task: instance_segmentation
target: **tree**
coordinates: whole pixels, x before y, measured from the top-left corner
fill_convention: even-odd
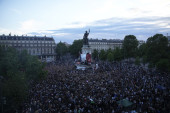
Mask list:
[[[71,54],[77,57],[78,57],[80,52],[81,52],[81,49],[83,45],[83,40],[81,39],[79,40],[74,40],[73,44],[70,46],[69,50]]]
[[[120,48],[116,48],[115,50],[114,48],[113,54],[115,62],[116,61],[120,61],[122,58],[122,53]]]
[[[114,60],[113,55],[113,51],[110,47],[109,50],[108,48],[106,52],[105,50],[106,54],[106,59],[111,62]]]
[[[167,52],[168,46],[168,39],[164,36],[161,34],[157,34],[152,37],[148,38],[146,43],[147,47],[147,54],[146,52],[147,56],[147,61],[149,61],[149,62],[154,64],[155,65],[158,60],[162,58],[166,58],[164,59],[168,58],[168,50]]]
[[[157,34],[152,37],[148,38],[146,44],[147,48],[146,57],[147,55],[147,60],[152,67],[156,66],[159,69],[164,70],[168,70],[169,65],[167,64],[170,64],[170,53],[168,45],[168,39],[164,36],[161,34]]]
[[[109,52],[107,55],[107,60],[111,62],[114,60],[114,57],[112,52]]]
[[[170,63],[168,59],[160,59],[156,64],[157,69],[164,71],[170,71]]]
[[[68,52],[68,49],[66,45],[64,45],[66,44],[61,42],[61,40],[57,45],[55,50],[57,55],[59,59],[63,56]]]
[[[27,52],[28,51],[23,51],[19,52],[16,50],[12,48],[2,49],[0,47],[0,76],[4,77],[3,78],[3,80],[0,80],[1,89],[3,93],[2,94],[0,98],[2,97],[6,97],[6,103],[5,108],[9,108],[8,109],[4,109],[5,112],[13,112],[9,110],[12,110],[17,109],[22,103],[26,98],[28,93],[28,89],[31,84],[29,83],[32,81],[38,81],[46,77],[46,72],[44,69],[44,64],[38,60],[38,58],[34,56],[29,55]]]
[[[147,56],[145,54],[142,58],[142,63],[145,65],[147,62]]]
[[[123,46],[124,54],[126,58],[135,57],[135,54],[137,50],[138,45],[138,41],[134,35],[129,35],[125,36],[123,43]]]
[[[147,48],[146,43],[143,43],[143,44],[139,46],[138,51],[139,52],[137,52],[139,57],[141,57],[145,55],[146,55]]]
[[[107,57],[107,53],[102,49],[99,54],[99,56],[100,60],[101,60],[105,61]]]
[[[98,60],[98,56],[99,54],[98,50],[94,49],[94,50],[92,54],[93,59]]]
[[[107,56],[108,54],[113,52],[111,48],[109,48],[106,52]]]

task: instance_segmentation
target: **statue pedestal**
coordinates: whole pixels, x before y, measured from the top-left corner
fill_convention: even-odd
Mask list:
[[[82,50],[82,54],[87,54],[87,53],[91,54],[92,53],[91,49],[89,45],[83,45]]]

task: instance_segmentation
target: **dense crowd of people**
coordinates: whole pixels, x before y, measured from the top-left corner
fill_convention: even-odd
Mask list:
[[[112,63],[99,63],[99,68],[96,70],[92,69],[84,70],[76,70],[73,63],[65,63],[60,62],[49,64],[46,68],[48,71],[48,77],[44,80],[40,82],[35,83],[32,88],[29,92],[28,100],[24,104],[23,113],[117,113],[134,112],[151,113],[149,112],[160,113],[166,113],[170,112],[170,100],[169,96],[170,92],[169,88],[170,86],[169,77],[168,73],[162,72],[162,73],[154,70],[146,69],[142,67],[138,66],[134,66],[128,63],[123,62],[119,63],[118,62]],[[132,103],[132,105],[126,106],[122,104],[118,103],[118,101],[122,100],[125,99]]]

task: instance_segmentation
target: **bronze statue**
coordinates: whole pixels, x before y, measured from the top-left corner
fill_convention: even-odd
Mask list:
[[[90,32],[90,28],[88,33],[86,30],[83,37],[83,45],[89,45],[88,40],[88,36]]]

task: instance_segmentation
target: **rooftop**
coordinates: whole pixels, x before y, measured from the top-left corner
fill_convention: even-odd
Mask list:
[[[7,35],[3,35],[5,34],[1,35],[0,36],[0,40],[46,40],[53,41],[54,40],[53,37],[49,37],[43,36],[45,37],[41,36],[35,36],[37,35],[33,36],[26,36],[28,35],[24,36],[23,35],[21,36],[16,35],[12,36],[10,35],[12,34]]]
[[[89,42],[101,42],[114,43],[122,43],[123,41],[124,40],[116,39],[108,39],[110,40],[104,39],[100,39],[102,40],[96,39],[89,39]]]

